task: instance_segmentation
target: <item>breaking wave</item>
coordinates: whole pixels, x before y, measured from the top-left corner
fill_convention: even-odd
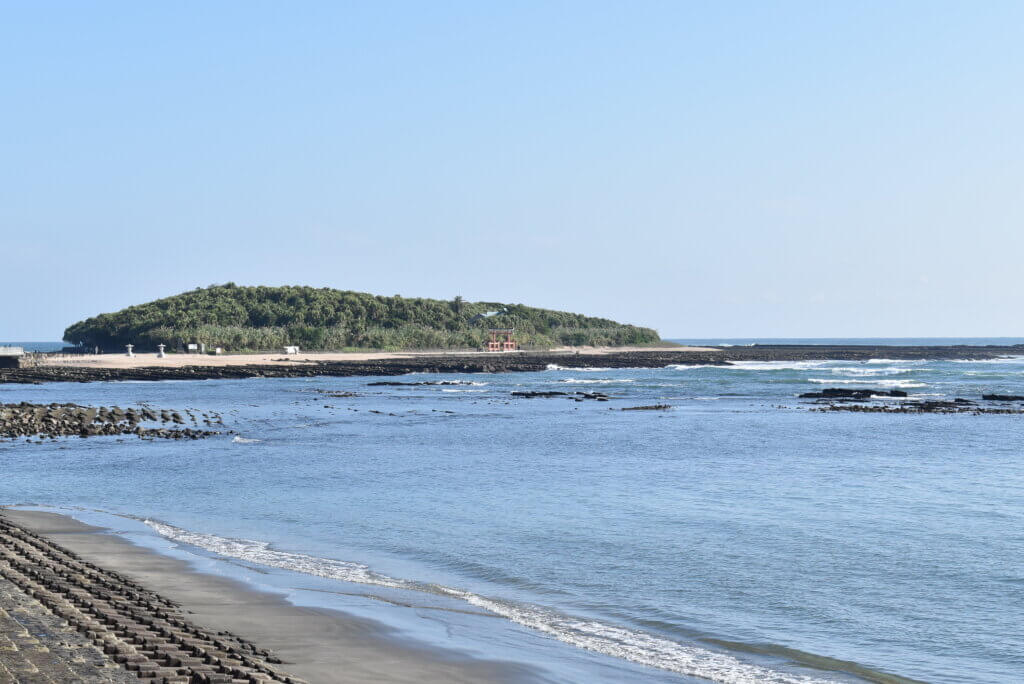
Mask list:
[[[689,370],[701,368],[728,368],[727,366],[708,364],[670,364],[665,368],[675,370]]]
[[[830,372],[837,375],[849,375],[869,377],[883,375],[892,375],[903,374],[922,371],[928,369],[899,367],[887,368],[840,367],[833,367]]]
[[[590,619],[571,616],[542,606],[489,597],[441,585],[394,578],[374,571],[364,564],[274,550],[267,542],[228,538],[193,532],[146,518],[144,523],[166,539],[200,548],[224,556],[260,565],[331,579],[428,593],[458,599],[574,646],[644,665],[726,684],[822,684],[830,680],[779,671],[742,661],[728,654],[693,645],[682,644],[659,636]]]
[[[635,382],[635,379],[588,379],[570,378],[560,379],[560,383],[577,384],[607,384],[630,383]]]
[[[808,382],[817,384],[838,385],[842,384],[849,385],[863,385],[868,384],[876,386],[903,389],[927,387],[927,384],[916,380],[908,379],[873,379],[869,380],[861,379],[809,378]]]
[[[819,361],[758,361],[730,362],[729,366],[718,366],[724,370],[765,371],[800,370],[817,369],[835,362],[828,360],[821,360]]]

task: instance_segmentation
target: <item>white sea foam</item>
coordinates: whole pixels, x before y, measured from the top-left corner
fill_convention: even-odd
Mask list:
[[[741,661],[730,655],[692,645],[682,644],[654,635],[588,619],[566,615],[542,606],[493,598],[450,587],[394,578],[375,572],[364,564],[323,558],[275,550],[266,542],[227,538],[193,532],[153,520],[144,520],[145,524],[166,538],[229,557],[260,565],[332,579],[430,593],[459,599],[574,646],[645,665],[726,684],[817,684],[829,681],[802,675],[782,672]]]
[[[879,385],[883,387],[907,389],[914,388],[928,387],[927,383],[912,379],[879,379],[872,381],[872,384]]]
[[[818,378],[809,378],[808,382],[817,384],[838,385],[861,385],[870,384],[876,386],[895,388],[916,388],[925,387],[928,385],[917,380],[907,379],[840,379],[830,378],[826,379]]]
[[[615,369],[604,367],[566,367],[555,364],[547,364],[546,370],[551,371],[562,370],[560,371],[581,372],[607,372],[615,370]]]
[[[862,363],[873,365],[888,364],[911,365],[921,365],[933,362],[931,359],[896,359],[872,358]]]
[[[734,370],[753,371],[771,371],[816,369],[830,362],[826,361],[810,361],[802,362],[780,361],[749,361],[745,362],[730,362],[726,365],[718,364],[671,364],[665,367],[674,370],[690,370],[704,368],[711,368],[726,371]]]
[[[477,393],[486,392],[486,390],[478,389],[450,389],[446,388],[441,390],[442,392],[449,393]]]
[[[849,375],[869,377],[884,375],[894,375],[916,372],[927,369],[915,368],[896,367],[890,368],[875,368],[853,367],[832,367],[831,372],[837,375]]]
[[[986,370],[966,371],[962,371],[962,375],[975,377],[996,378],[1006,378],[1014,376],[1024,375],[1024,370],[984,369]]]
[[[635,382],[635,379],[611,379],[607,378],[603,379],[592,379],[570,378],[560,379],[559,382],[571,384],[607,384],[630,383]]]
[[[251,438],[246,438],[239,436],[235,436],[232,440],[233,443],[242,444],[246,444],[257,443],[262,440]]]
[[[872,359],[860,365],[833,365],[842,362],[834,360],[784,361],[741,361],[731,362],[727,365],[701,364],[688,365],[682,364],[672,364],[665,367],[669,369],[683,371],[704,368],[712,368],[724,371],[811,371],[828,372],[840,376],[844,375],[862,377],[871,377],[902,374],[932,370],[919,366],[927,361],[902,361],[882,359]],[[889,368],[879,366],[900,364]]]
[[[827,360],[821,360],[819,361],[758,361],[730,362],[730,365],[719,367],[725,370],[766,371],[801,370],[816,369],[834,362]]]
[[[695,364],[691,365],[681,364],[670,364],[665,368],[675,370],[689,370],[701,368],[726,368],[725,366],[709,364]]]

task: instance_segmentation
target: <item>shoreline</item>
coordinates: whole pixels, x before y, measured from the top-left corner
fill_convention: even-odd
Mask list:
[[[133,357],[117,354],[75,357],[43,357],[39,364],[16,368],[0,368],[0,384],[37,384],[49,382],[69,382],[240,379],[259,377],[312,377],[393,376],[414,373],[469,373],[536,372],[555,366],[566,368],[660,368],[672,365],[728,365],[740,362],[848,360],[865,361],[872,359],[915,360],[981,360],[1024,355],[1024,346],[964,346],[806,345],[760,345],[748,347],[608,348],[497,353],[479,352],[333,353],[296,355],[292,357],[272,354],[209,356],[173,355],[162,360],[150,353]]]
[[[495,655],[425,639],[376,617],[315,604],[293,603],[281,585],[250,584],[229,570],[224,572],[184,558],[192,552],[171,553],[122,536],[123,529],[84,522],[69,514],[0,505],[0,618],[8,607],[9,591],[5,596],[5,526],[10,523],[53,545],[42,570],[43,592],[60,601],[65,590],[45,583],[84,570],[61,562],[63,554],[115,582],[103,582],[100,595],[91,597],[100,608],[94,619],[111,627],[107,633],[87,631],[73,621],[63,622],[61,607],[54,610],[24,593],[24,599],[35,603],[37,616],[48,617],[66,632],[84,632],[82,648],[93,649],[92,664],[104,677],[84,680],[115,684],[138,680],[159,684],[179,684],[164,660],[164,640],[171,651],[190,648],[196,635],[218,646],[221,653],[194,653],[209,664],[235,666],[224,658],[234,652],[264,656],[268,677],[260,678],[264,671],[223,679],[204,680],[203,674],[181,677],[180,684],[268,684],[274,681],[295,684],[414,684],[547,684],[578,681],[613,682],[636,681],[691,684],[708,681],[728,681],[664,668],[556,639],[544,648],[574,654],[575,663],[563,662],[551,670],[546,659],[533,660],[536,651],[521,652],[503,640]],[[750,659],[743,668],[782,663],[804,670],[808,682],[879,682],[915,684],[914,680],[872,671],[857,664],[791,651],[778,655],[722,641],[725,651],[743,651]],[[115,623],[106,617],[108,603],[119,609],[118,592],[148,601],[135,625]],[[158,632],[156,650],[148,642],[137,651],[125,651],[117,636],[137,634],[140,628]],[[405,609],[416,609],[386,592],[363,596]],[[160,670],[154,678],[120,662],[130,652],[147,672]],[[179,634],[187,638],[187,645],[160,630],[180,625],[182,620],[188,624]],[[590,671],[583,661],[610,659]],[[824,671],[837,679],[817,679],[812,673]],[[65,681],[59,678],[30,680],[35,684]],[[3,673],[4,653],[0,648],[0,669]],[[794,681],[780,672],[781,681]]]
[[[401,637],[382,623],[330,609],[295,606],[282,595],[251,588],[237,580],[196,571],[187,561],[167,556],[118,537],[105,528],[89,525],[64,515],[42,511],[1,508],[0,518],[40,536],[91,564],[138,582],[148,591],[177,605],[183,617],[206,632],[227,632],[272,653],[268,670],[282,673],[282,682],[291,677],[310,682],[502,682],[510,684],[538,680],[538,670],[526,664],[478,659],[458,651],[423,645]],[[158,603],[150,611],[144,610],[143,620],[167,614]]]

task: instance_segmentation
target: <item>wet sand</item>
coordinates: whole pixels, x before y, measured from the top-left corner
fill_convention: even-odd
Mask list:
[[[129,578],[179,606],[186,620],[207,630],[229,632],[273,653],[281,662],[270,667],[310,682],[526,682],[542,680],[541,673],[527,665],[478,660],[461,653],[428,648],[402,639],[395,632],[378,623],[331,610],[294,606],[278,595],[254,591],[231,579],[194,572],[185,561],[166,557],[68,517],[46,512],[2,509],[0,516],[70,551],[86,561]]]

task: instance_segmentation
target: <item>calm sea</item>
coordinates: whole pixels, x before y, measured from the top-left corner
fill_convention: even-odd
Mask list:
[[[45,505],[119,530],[133,540],[193,560],[198,567],[284,592],[297,603],[334,607],[389,623],[408,637],[482,657],[532,662],[555,682],[780,682],[854,681],[1019,682],[1024,666],[1024,416],[813,413],[796,394],[825,387],[902,388],[915,397],[979,397],[984,392],[1024,394],[1024,357],[982,362],[770,362],[648,370],[560,369],[528,374],[403,376],[385,381],[461,383],[444,385],[367,386],[377,378],[266,379],[192,382],[0,385],[0,401],[69,401],[91,405],[138,404],[220,411],[237,434],[187,444],[111,438],[71,439],[49,444],[0,442],[0,503]],[[610,401],[512,398],[519,390],[606,392]],[[619,411],[651,403],[671,405],[667,411]]]
[[[33,342],[0,342],[0,347],[7,346],[16,346],[21,347],[27,352],[58,352],[68,344],[61,342]]]
[[[782,344],[795,345],[861,345],[884,346],[936,346],[959,345],[983,346],[989,345],[1000,346],[1024,345],[1024,338],[1016,337],[947,337],[943,338],[690,338],[669,340],[683,344],[697,346],[703,345],[714,346],[741,346],[757,344],[766,345]]]

